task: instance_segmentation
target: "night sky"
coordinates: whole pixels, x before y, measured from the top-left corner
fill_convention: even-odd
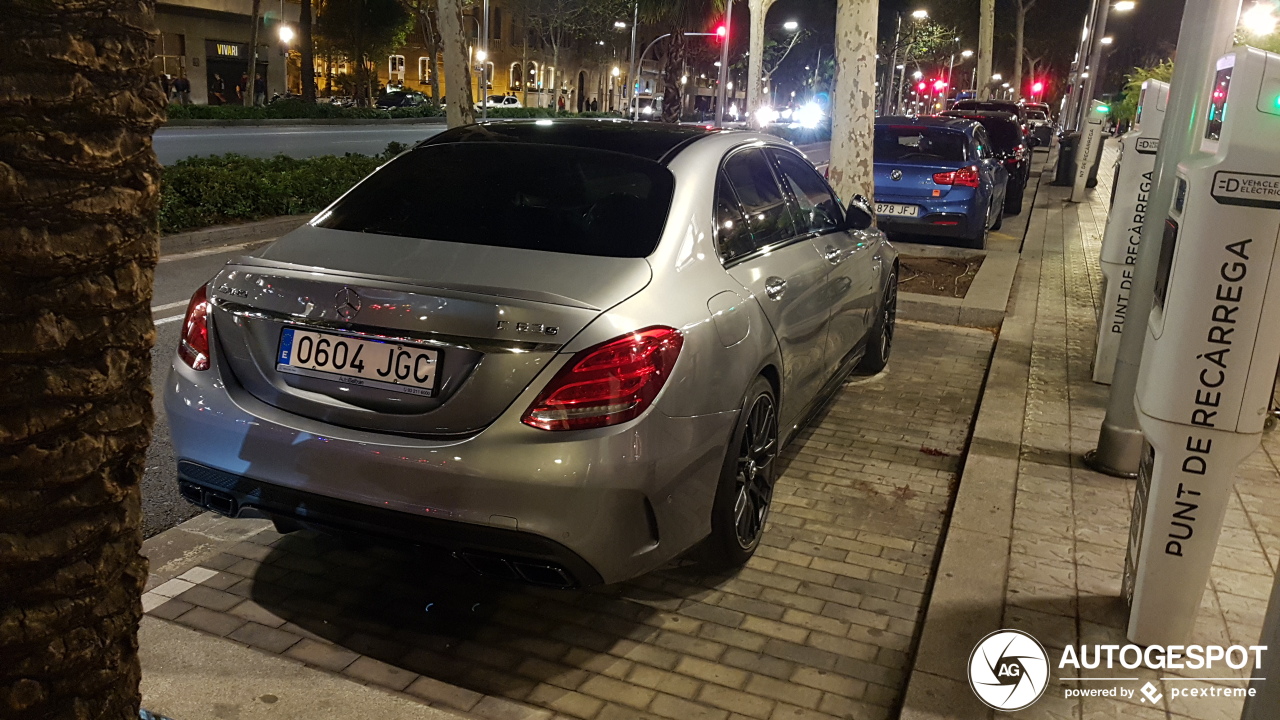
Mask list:
[[[1124,74],[1137,65],[1146,65],[1171,56],[1176,42],[1184,0],[1137,0],[1137,9],[1125,14],[1111,13],[1107,31],[1116,40],[1106,59],[1102,92],[1119,92]],[[1065,76],[1075,52],[1080,32],[1091,0],[1037,0],[1028,17],[1026,41],[1032,52],[1043,54],[1052,67],[1052,78],[1060,83]],[[768,22],[772,26],[793,18],[814,33],[798,47],[778,74],[780,80],[803,73],[802,66],[813,62],[819,50],[829,54],[833,46],[836,0],[778,0],[769,14]],[[880,30],[882,38],[892,35],[898,11],[907,13],[920,8],[928,10],[932,19],[957,27],[961,49],[977,49],[979,0],[880,0]],[[996,31],[994,71],[1009,77],[1013,69],[1014,4],[1012,0],[996,0]],[[745,7],[738,7],[734,22],[746,23]],[[745,0],[735,0],[735,5],[745,6]]]

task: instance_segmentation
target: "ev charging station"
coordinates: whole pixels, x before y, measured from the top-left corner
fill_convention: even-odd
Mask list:
[[[1109,106],[1097,101],[1093,101],[1083,123],[1078,146],[1075,155],[1075,172],[1070,202],[1084,202],[1088,181],[1093,169],[1094,163],[1101,151],[1103,140],[1103,129],[1110,111]]]
[[[1119,172],[1116,180],[1113,199],[1101,247],[1100,265],[1103,277],[1103,301],[1099,318],[1093,373],[1093,382],[1110,384],[1129,303],[1138,248],[1141,241],[1142,227],[1152,189],[1155,160],[1169,96],[1169,84],[1156,80],[1147,80],[1142,85],[1133,129],[1120,138],[1121,151]]]
[[[1196,114],[1201,150],[1179,164],[1172,206],[1164,228],[1152,309],[1137,384],[1136,407],[1146,442],[1133,507],[1133,516],[1123,590],[1130,607],[1128,638],[1141,645],[1184,643],[1189,637],[1209,574],[1238,463],[1259,447],[1280,354],[1280,113],[1280,56],[1241,46],[1218,60],[1204,115]]]

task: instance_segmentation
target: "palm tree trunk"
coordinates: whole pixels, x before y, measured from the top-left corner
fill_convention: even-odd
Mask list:
[[[77,3],[9,2],[1,19],[0,67],[6,89],[0,98],[0,290],[0,599],[0,715],[9,718],[138,718],[140,670],[136,637],[147,565],[141,554],[140,486],[151,429],[150,351],[155,335],[149,307],[158,248],[156,229],[159,171],[150,136],[163,119],[165,99],[150,67],[155,32],[153,0],[83,0]]]
[[[678,124],[681,120],[682,108],[682,90],[681,77],[683,70],[687,45],[687,41],[682,27],[673,27],[665,58],[663,75],[664,87],[662,119],[664,123]]]
[[[300,42],[300,60],[301,92],[303,101],[309,103],[316,103],[316,91],[312,9],[312,0],[300,0],[299,28]]]

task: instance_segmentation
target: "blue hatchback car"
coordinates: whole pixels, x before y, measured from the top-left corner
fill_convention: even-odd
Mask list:
[[[921,117],[889,116],[876,119],[874,140],[875,206],[879,227],[887,231],[960,238],[970,247],[984,248],[988,229],[998,229],[1002,223],[1009,174],[992,153],[986,130],[975,121],[942,117]]]

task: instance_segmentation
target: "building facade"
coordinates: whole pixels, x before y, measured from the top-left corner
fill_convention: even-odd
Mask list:
[[[156,21],[159,31],[153,64],[156,74],[167,74],[173,78],[186,77],[191,83],[191,100],[198,104],[237,103],[236,88],[247,73],[250,54],[252,0],[159,0],[156,4]],[[292,2],[266,0],[261,6],[262,16],[259,21],[257,71],[266,79],[268,100],[274,93],[284,93],[286,88],[287,47],[280,39],[280,27],[285,24],[296,28],[300,5]],[[220,85],[222,93],[212,92]]]

